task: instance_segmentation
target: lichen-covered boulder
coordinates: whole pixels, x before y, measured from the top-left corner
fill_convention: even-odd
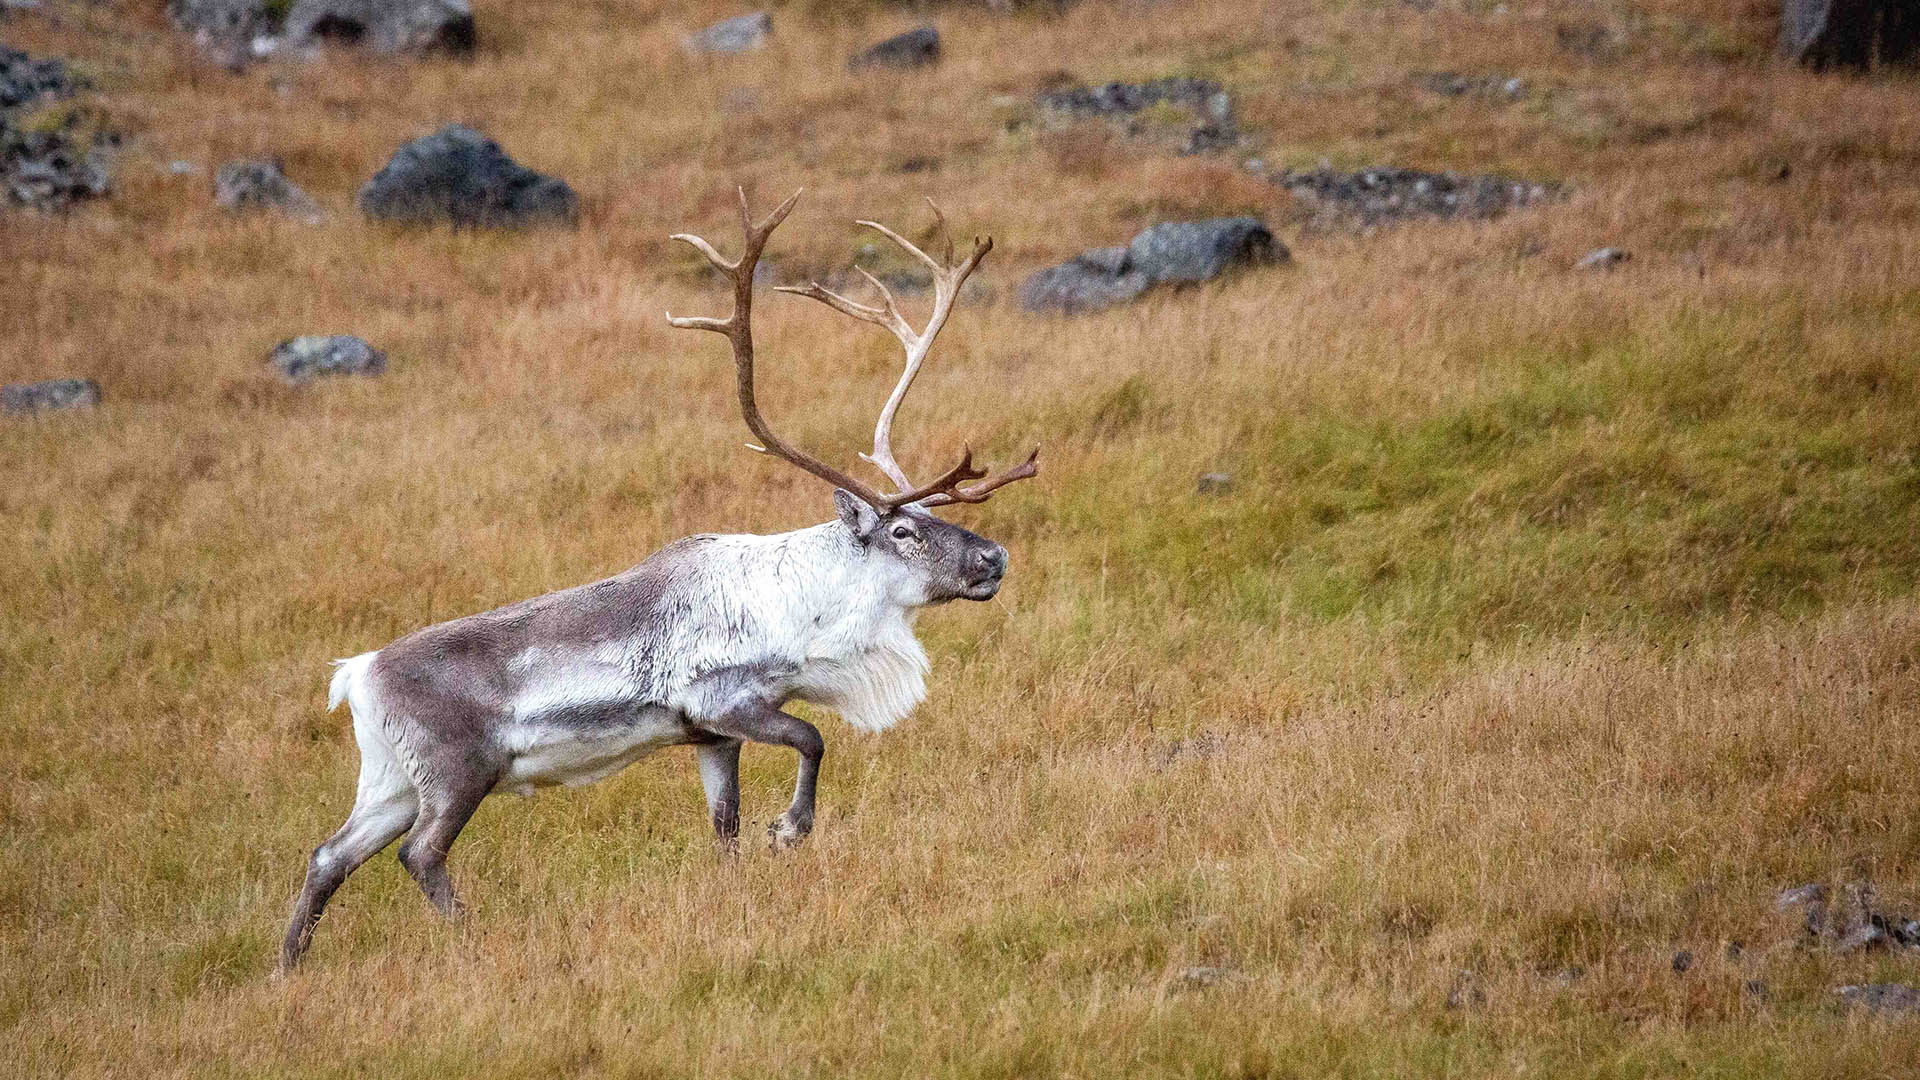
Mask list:
[[[0,388],[0,412],[13,415],[23,415],[48,410],[87,408],[99,405],[103,397],[98,383],[88,379],[64,378],[30,383],[10,384]]]
[[[321,377],[345,375],[376,375],[386,371],[387,361],[386,355],[360,338],[349,335],[307,335],[283,341],[271,351],[267,359],[268,365],[287,382],[298,383]]]
[[[296,0],[287,13],[282,40],[299,45],[322,40],[364,45],[381,54],[418,53],[438,50],[459,54],[472,53],[477,38],[474,18],[469,0]]]
[[[497,144],[469,127],[451,124],[435,133],[406,143],[358,192],[356,206],[374,220],[416,225],[449,224],[464,227],[514,228],[544,225],[573,225],[578,217],[578,196],[563,180],[533,171],[514,162]]]
[[[1261,265],[1285,261],[1290,255],[1261,221],[1252,217],[1234,217],[1191,222],[1171,222],[1152,226],[1135,236],[1126,249],[1132,266],[1147,275],[1157,284],[1195,283],[1211,280],[1237,265]]]
[[[44,210],[63,210],[76,201],[105,195],[110,189],[110,154],[118,142],[118,135],[102,127],[98,117],[86,110],[67,110],[29,123],[20,119],[22,112],[46,101],[71,96],[89,85],[59,58],[37,58],[0,45],[0,206],[21,206]]]
[[[235,211],[273,210],[308,224],[317,224],[325,217],[315,200],[286,177],[279,161],[270,159],[244,159],[223,164],[217,172],[214,181],[214,197],[217,205]]]
[[[0,45],[0,110],[12,109],[41,101],[68,97],[88,86],[87,80],[73,72],[63,60],[51,57],[35,58],[24,52]]]
[[[1127,246],[1095,249],[1029,275],[1016,293],[1022,306],[1029,311],[1067,313],[1098,311],[1128,301],[1157,286],[1192,284],[1212,280],[1237,267],[1269,265],[1288,261],[1290,253],[1257,218],[1238,217],[1158,224],[1140,232]]]
[[[1066,314],[1104,310],[1135,298],[1152,286],[1152,278],[1130,266],[1125,246],[1092,250],[1031,274],[1018,286],[1017,297],[1022,307],[1033,312],[1054,312]]]

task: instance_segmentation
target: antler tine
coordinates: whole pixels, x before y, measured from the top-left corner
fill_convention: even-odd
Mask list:
[[[1037,446],[1024,462],[997,475],[983,483],[969,488],[954,487],[934,494],[924,499],[924,505],[931,507],[959,503],[979,503],[987,501],[993,491],[1008,484],[1035,476],[1038,472],[1037,459],[1040,450]]]
[[[935,216],[937,228],[941,236],[943,245],[943,261],[945,265],[951,266],[953,261],[953,242],[946,218],[932,198],[928,196],[925,200],[930,210]]]
[[[854,495],[883,511],[901,504],[789,444],[771,429],[758,409],[755,391],[754,350],[751,331],[751,313],[754,271],[768,238],[792,210],[802,192],[796,191],[761,222],[754,224],[743,187],[739,193],[744,242],[743,254],[736,260],[725,260],[710,244],[689,234],[675,235],[705,253],[713,264],[732,279],[735,307],[727,318],[667,316],[669,323],[677,328],[700,329],[724,334],[730,341],[735,357],[737,396],[744,421],[761,443],[750,448],[779,458]]]
[[[903,341],[915,335],[898,310],[890,293],[877,280],[863,270],[858,270],[881,291],[884,306],[878,307],[862,304],[811,281],[807,286],[776,286],[775,291],[806,297],[820,302],[851,317],[886,327]]]

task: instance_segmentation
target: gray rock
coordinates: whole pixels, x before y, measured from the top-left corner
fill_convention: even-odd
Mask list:
[[[1783,914],[1804,906],[1804,932],[1807,945],[1839,953],[1884,949],[1920,947],[1920,920],[1880,909],[1872,882],[1863,879],[1843,883],[1836,897],[1824,883],[1808,883],[1784,891],[1776,898],[1776,910]]]
[[[405,143],[359,191],[355,205],[372,220],[418,225],[447,224],[463,227],[515,228],[544,225],[573,225],[578,217],[578,198],[563,180],[530,170],[514,162],[497,144],[471,129],[450,124],[434,134]]]
[[[1197,493],[1203,495],[1217,495],[1229,493],[1232,488],[1232,480],[1229,474],[1221,472],[1207,472],[1199,475],[1196,485]]]
[[[1862,71],[1876,60],[1886,64],[1911,65],[1920,61],[1920,13],[1910,0],[1782,0],[1780,47],[1785,56],[1813,68],[1845,67]]]
[[[1588,271],[1613,269],[1631,259],[1631,253],[1623,249],[1612,247],[1603,247],[1590,252],[1577,261],[1575,269]]]
[[[1240,981],[1246,978],[1244,974],[1232,968],[1218,966],[1192,966],[1184,969],[1178,974],[1174,989],[1193,990],[1205,989],[1228,983]]]
[[[1028,311],[1071,313],[1101,310],[1131,300],[1153,286],[1189,284],[1211,280],[1236,267],[1284,263],[1291,255],[1256,218],[1242,217],[1155,225],[1137,235],[1125,248],[1098,248],[1030,275],[1018,289],[1018,299]]]
[[[46,410],[89,408],[99,405],[103,397],[98,383],[88,379],[64,378],[31,383],[10,384],[0,388],[0,412],[15,415],[24,415]]]
[[[1216,112],[1231,112],[1231,99],[1219,84],[1209,80],[1187,77],[1171,77],[1140,84],[1114,82],[1098,87],[1076,86],[1039,94],[1038,102],[1042,108],[1081,117],[1110,117],[1135,115],[1161,103],[1182,106],[1210,119],[1220,119]]]
[[[1670,967],[1675,974],[1683,974],[1687,972],[1693,967],[1695,960],[1694,955],[1688,950],[1680,950],[1673,955]]]
[[[98,120],[82,109],[67,109],[55,125],[24,127],[15,121],[16,110],[49,99],[70,96],[88,85],[57,59],[35,59],[19,51],[0,47],[0,203],[46,210],[62,210],[79,200],[103,196],[111,189],[109,156],[119,137],[98,127]]]
[[[363,340],[349,335],[307,335],[281,342],[268,354],[267,363],[288,382],[301,383],[320,377],[344,375],[376,375],[386,371],[387,356]]]
[[[1138,84],[1114,82],[1098,87],[1073,86],[1041,93],[1037,100],[1044,113],[1066,120],[1100,118],[1117,121],[1131,134],[1141,134],[1140,114],[1161,105],[1190,111],[1199,125],[1191,130],[1180,152],[1190,155],[1212,152],[1237,145],[1240,138],[1235,118],[1233,96],[1215,81],[1188,77],[1171,77]]]
[[[65,62],[57,58],[35,58],[24,52],[0,45],[0,110],[11,109],[41,101],[69,97],[88,86],[87,80],[72,71]]]
[[[1524,79],[1499,73],[1473,75],[1450,71],[1420,73],[1413,76],[1414,83],[1433,93],[1449,97],[1472,97],[1496,101],[1517,100],[1525,96],[1526,84]]]
[[[1555,186],[1496,175],[1465,175],[1381,166],[1346,173],[1327,168],[1308,171],[1285,171],[1271,177],[1306,204],[1322,225],[1349,223],[1369,228],[1418,218],[1486,220],[1557,195]]]
[[[1836,988],[1834,992],[1851,1004],[1865,1008],[1878,1013],[1895,1014],[1920,1012],[1920,990],[1904,984],[1886,983],[1881,984],[1847,985]]]
[[[855,71],[877,68],[906,69],[934,64],[940,59],[941,45],[938,30],[932,26],[922,26],[879,42],[858,53],[849,60],[849,69]]]
[[[1213,732],[1202,732],[1192,737],[1176,740],[1162,748],[1154,756],[1154,764],[1160,768],[1166,768],[1183,761],[1209,761],[1221,756],[1227,751],[1228,743],[1226,736]]]
[[[1822,883],[1809,883],[1783,890],[1776,898],[1776,912],[1784,913],[1799,905],[1817,902],[1824,903],[1827,897],[1827,887]]]
[[[471,53],[476,43],[476,26],[469,0],[295,0],[286,17],[282,40],[297,46],[323,41],[367,46],[379,54],[420,53],[438,50],[462,55]]]
[[[224,164],[217,171],[214,182],[214,197],[217,205],[233,211],[274,210],[307,224],[317,224],[325,218],[316,201],[286,177],[278,159],[245,159]]]
[[[1125,268],[1125,247],[1095,250],[1033,273],[1022,282],[1017,291],[1019,302],[1028,311],[1070,314],[1103,310],[1134,299],[1151,287],[1152,281],[1145,273]],[[1113,269],[1116,263],[1124,269]]]
[[[1268,265],[1287,261],[1291,254],[1256,217],[1238,217],[1192,222],[1160,223],[1141,232],[1128,244],[1128,256],[1132,266],[1148,274],[1155,283],[1194,283],[1212,280],[1234,266]]]
[[[759,49],[765,44],[772,31],[771,15],[766,12],[756,12],[723,20],[682,38],[682,50],[692,54],[733,55]]]
[[[172,22],[180,30],[198,35],[206,40],[230,42],[246,42],[270,30],[272,22],[269,0],[169,0],[167,11]]]

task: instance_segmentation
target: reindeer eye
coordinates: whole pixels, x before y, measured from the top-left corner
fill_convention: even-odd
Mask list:
[[[902,540],[910,538],[913,534],[912,529],[905,525],[896,525],[892,530],[892,536],[897,539]]]

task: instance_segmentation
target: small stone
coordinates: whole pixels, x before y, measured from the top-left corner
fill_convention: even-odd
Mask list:
[[[849,70],[858,71],[874,68],[907,69],[934,64],[940,59],[941,43],[937,27],[922,26],[879,42],[859,52],[848,61]]]
[[[305,192],[287,178],[277,160],[249,159],[226,163],[217,171],[214,183],[214,197],[217,205],[236,212],[271,209],[308,224],[317,224],[325,219],[319,205]]]
[[[1920,989],[1902,984],[1887,983],[1881,984],[1847,985],[1836,988],[1835,993],[1850,1003],[1878,1013],[1891,1014],[1920,1012]]]
[[[282,341],[268,356],[268,364],[290,383],[299,383],[320,377],[342,375],[376,375],[386,371],[387,356],[363,340],[349,335],[309,335]]]
[[[1216,966],[1192,966],[1182,970],[1177,979],[1178,987],[1184,989],[1204,989],[1244,978],[1242,974],[1231,968]]]
[[[734,55],[759,49],[764,46],[772,30],[771,14],[764,12],[755,12],[727,19],[685,36],[681,43],[684,51],[695,54]]]
[[[1164,769],[1183,760],[1203,761],[1215,759],[1225,752],[1228,744],[1225,736],[1212,732],[1203,732],[1191,738],[1176,740],[1160,750],[1154,757],[1156,766]]]
[[[10,384],[0,388],[0,411],[12,415],[24,415],[46,410],[90,408],[98,405],[102,399],[101,388],[91,379],[62,378],[31,383]]]
[[[186,160],[174,160],[168,164],[168,172],[174,175],[190,175],[198,172],[199,168],[194,162]]]
[[[1684,974],[1693,967],[1695,958],[1689,950],[1681,950],[1672,956],[1671,965],[1672,971],[1677,974]]]
[[[1631,259],[1631,254],[1623,249],[1612,247],[1603,247],[1590,252],[1579,260],[1575,265],[1575,269],[1590,271],[1611,269]]]
[[[1197,479],[1196,491],[1200,495],[1218,495],[1227,493],[1233,488],[1230,474],[1220,472],[1201,473]]]
[[[1817,901],[1824,902],[1827,897],[1827,887],[1821,883],[1807,883],[1781,892],[1776,899],[1776,912],[1784,913],[1795,906]]]

